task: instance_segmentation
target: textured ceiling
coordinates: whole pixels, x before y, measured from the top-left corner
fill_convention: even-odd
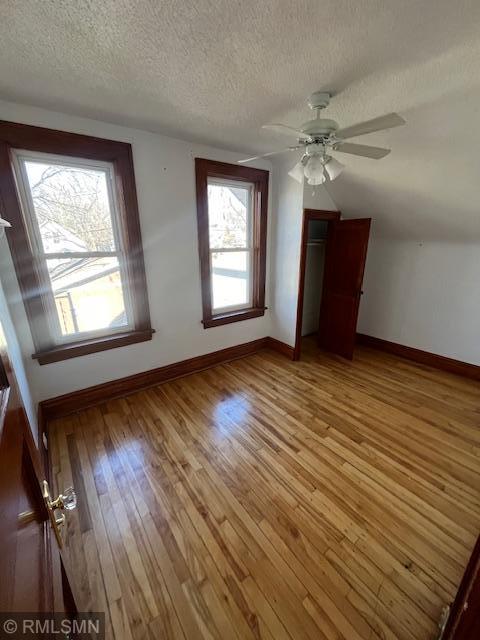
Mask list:
[[[315,89],[329,89],[336,94],[326,114],[344,125],[395,110],[408,120],[407,126],[382,134],[367,136],[360,141],[390,145],[394,152],[380,163],[342,155],[349,167],[330,189],[337,203],[347,214],[372,213],[385,233],[458,239],[480,237],[480,2],[476,0],[313,0],[246,0],[147,1],[121,0],[2,0],[0,27],[0,97],[79,115],[96,118],[244,151],[268,151],[282,148],[288,140],[259,129],[263,122],[282,121],[295,126],[310,117],[304,99]]]

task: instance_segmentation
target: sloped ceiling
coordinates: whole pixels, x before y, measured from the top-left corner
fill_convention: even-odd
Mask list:
[[[260,129],[262,123],[275,120],[297,125],[310,117],[304,101],[312,91],[323,88],[336,94],[326,114],[345,125],[396,110],[409,122],[406,127],[362,138],[362,142],[391,146],[393,154],[379,162],[342,155],[348,169],[328,190],[346,215],[373,215],[378,233],[402,237],[451,239],[452,241],[480,240],[480,3],[476,0],[313,0],[195,0],[78,0],[74,1],[3,0],[1,9],[0,32],[0,97],[75,114],[120,123],[245,152],[280,150],[288,141]]]

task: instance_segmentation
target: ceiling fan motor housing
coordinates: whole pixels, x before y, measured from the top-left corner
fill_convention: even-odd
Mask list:
[[[309,107],[316,112],[316,118],[305,122],[300,128],[301,132],[316,141],[323,141],[330,137],[339,127],[338,123],[333,120],[319,117],[320,113],[320,110],[324,109],[329,105],[331,96],[330,92],[318,91],[310,96],[308,100]]]
[[[313,138],[320,137],[327,137],[331,134],[335,132],[339,127],[338,123],[330,119],[325,119],[319,118],[308,121],[301,126],[300,130],[306,135]]]

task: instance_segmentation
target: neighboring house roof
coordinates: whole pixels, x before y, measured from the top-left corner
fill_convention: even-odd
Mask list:
[[[66,261],[61,259],[50,271],[50,276],[53,290],[55,294],[85,285],[93,281],[111,274],[118,272],[118,266],[115,259],[102,257],[87,257],[85,258],[76,258]]]
[[[75,234],[55,221],[49,220],[43,220],[39,225],[43,246],[45,253],[50,253],[68,251],[79,251],[86,250],[87,246],[85,241]]]

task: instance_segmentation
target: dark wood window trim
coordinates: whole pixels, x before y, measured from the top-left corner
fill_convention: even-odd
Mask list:
[[[0,121],[0,205],[12,227],[6,232],[36,351],[32,357],[44,364],[151,339],[153,332],[151,327],[135,181],[131,144],[66,132],[15,123]],[[126,258],[126,269],[133,310],[133,329],[125,332],[58,345],[54,343],[48,327],[45,301],[42,295],[41,279],[37,269],[19,199],[12,162],[12,149],[19,149],[108,162],[113,163],[119,212],[122,219],[121,232]]]
[[[198,233],[202,296],[203,317],[202,322],[205,329],[221,325],[263,316],[265,311],[266,248],[269,172],[255,168],[225,163],[195,157]],[[211,291],[211,281],[208,212],[208,189],[207,184],[208,178],[219,178],[229,180],[253,183],[254,187],[253,210],[253,250],[252,273],[253,286],[252,307],[225,313],[214,314],[212,310]]]

